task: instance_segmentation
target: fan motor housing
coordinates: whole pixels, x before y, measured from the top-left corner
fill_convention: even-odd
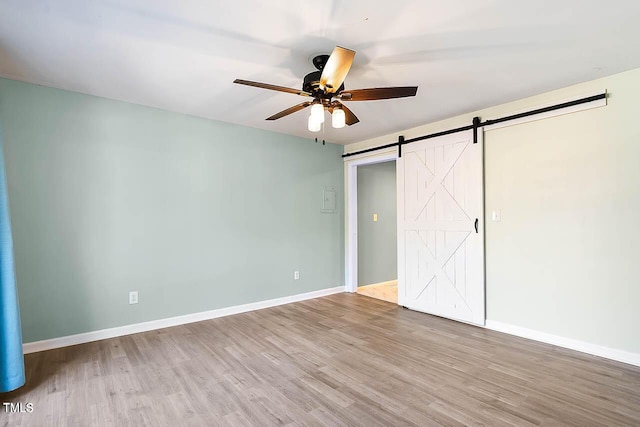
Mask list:
[[[303,91],[311,93],[315,97],[319,97],[329,99],[336,93],[338,93],[345,89],[343,83],[338,90],[333,93],[326,93],[319,88],[322,71],[316,71],[308,74],[304,77],[302,89]]]

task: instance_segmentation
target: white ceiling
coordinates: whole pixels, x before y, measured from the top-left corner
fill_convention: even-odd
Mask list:
[[[298,112],[277,121],[265,121],[265,117],[305,100],[298,96],[232,84],[235,77],[301,89],[302,77],[314,69],[308,58],[316,53],[330,53],[335,44],[357,50],[355,61],[345,83],[347,89],[388,86],[419,85],[416,98],[348,103],[362,123],[341,130],[325,129],[327,142],[350,143],[595,78],[639,67],[640,0],[432,0],[428,1],[378,0],[268,0],[92,0],[0,0],[0,75],[11,78],[309,138],[319,135],[306,131],[307,112]]]

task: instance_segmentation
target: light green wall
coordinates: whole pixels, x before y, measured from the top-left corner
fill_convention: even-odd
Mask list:
[[[342,146],[330,144],[325,146],[303,139],[0,78],[0,116],[2,120],[24,340],[28,342],[275,298],[343,285],[344,233],[342,194],[338,194],[338,214],[321,214],[323,187],[343,188]],[[128,305],[128,291],[139,290],[140,304]],[[293,270],[300,270],[301,280],[293,281]]]
[[[358,245],[358,286],[378,283],[397,279],[397,220],[396,191],[396,168],[395,161],[358,166],[357,173]],[[378,222],[373,222],[373,213],[378,213]]]
[[[485,132],[486,276],[487,319],[537,331],[636,353],[640,353],[640,235],[640,106],[640,68],[623,73],[404,131],[344,147],[346,152],[395,141],[399,133],[409,138],[471,123],[472,117],[493,118],[567,100],[607,89],[609,93],[608,106]],[[493,209],[502,209],[502,222],[490,222]]]

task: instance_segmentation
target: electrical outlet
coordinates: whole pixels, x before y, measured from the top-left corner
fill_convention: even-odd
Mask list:
[[[300,272],[298,271],[294,271],[294,280],[299,280],[300,278]]]
[[[138,304],[139,300],[138,299],[138,291],[131,291],[129,294],[129,304]]]

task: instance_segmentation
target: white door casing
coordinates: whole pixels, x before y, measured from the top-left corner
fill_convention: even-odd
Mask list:
[[[408,308],[474,324],[484,325],[485,319],[483,185],[483,140],[481,128],[478,132],[478,141],[474,145],[472,131],[457,133],[405,145],[397,162],[398,209],[398,303]]]
[[[345,202],[346,210],[345,223],[346,257],[345,280],[345,292],[356,292],[358,285],[358,273],[357,269],[358,263],[357,257],[358,251],[358,232],[357,227],[358,223],[357,200],[357,167],[367,165],[389,161],[395,161],[397,158],[397,148],[389,149],[352,158],[345,159]]]

